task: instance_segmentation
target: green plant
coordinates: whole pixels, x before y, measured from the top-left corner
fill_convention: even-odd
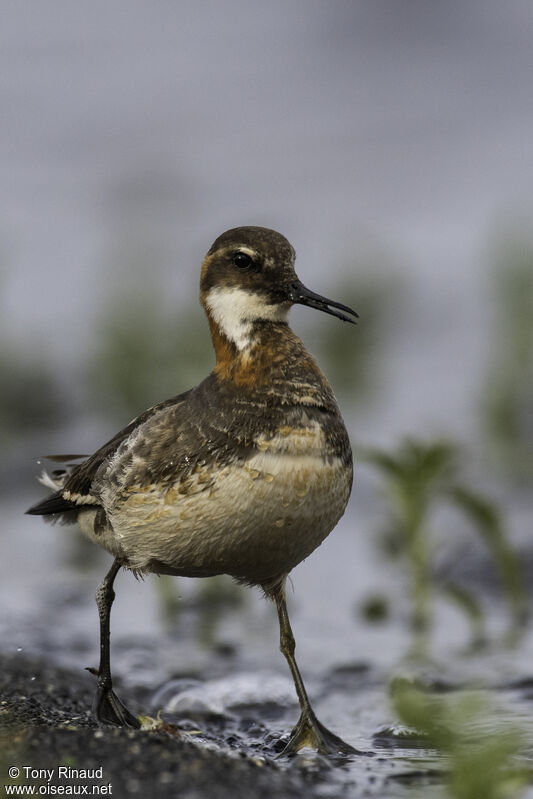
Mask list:
[[[435,542],[432,527],[435,510],[444,501],[454,506],[480,535],[488,549],[499,573],[502,590],[509,609],[512,630],[523,628],[529,617],[529,608],[521,564],[507,536],[500,512],[492,501],[464,485],[461,481],[458,446],[448,441],[424,442],[410,438],[403,441],[395,451],[388,452],[375,448],[360,450],[357,456],[378,471],[387,505],[388,520],[384,537],[386,549],[391,555],[402,559],[407,566],[410,579],[411,607],[411,625],[415,635],[415,650],[426,652],[432,620],[432,595],[437,586],[453,599],[470,621],[474,642],[482,643],[484,635],[481,606],[474,594],[468,588],[456,586],[449,582],[436,586],[432,567]]]
[[[482,401],[485,428],[489,436],[496,459],[503,464],[512,476],[531,483],[533,479],[533,459],[531,441],[533,411],[533,243],[517,238],[505,241],[499,248],[493,280],[496,308],[495,330],[490,350],[491,357],[487,379],[483,390]]]
[[[93,393],[93,402],[98,406],[104,399],[106,415],[111,411],[118,421],[123,422],[159,401],[188,389],[204,378],[214,364],[207,326],[199,308],[168,308],[162,278],[157,272],[148,279],[140,273],[134,273],[129,278],[127,290],[120,286],[110,292],[108,303],[103,309],[97,335],[96,350],[87,373],[87,381]]]
[[[316,353],[320,364],[343,404],[350,402],[363,406],[374,398],[383,380],[382,367],[386,360],[382,355],[392,336],[399,310],[403,308],[406,293],[404,281],[394,274],[384,272],[377,267],[374,258],[343,268],[344,280],[325,291],[327,295],[340,300],[359,312],[360,323],[355,331],[348,331],[345,325],[331,324],[328,319],[320,320],[305,318],[303,324],[307,326],[303,335],[311,350]]]
[[[517,725],[502,722],[498,720],[498,709],[492,705],[486,694],[479,692],[464,693],[442,697],[433,695],[401,677],[391,683],[391,698],[395,713],[403,723],[415,729],[425,737],[428,746],[436,750],[447,759],[445,780],[448,796],[457,799],[517,799],[530,778],[528,770],[518,765],[517,758],[525,743],[525,737]]]
[[[42,341],[34,341],[30,351],[23,348],[4,320],[6,316],[3,306],[5,302],[0,280],[0,333],[2,344],[0,355],[0,384],[2,388],[0,395],[0,444],[4,449],[14,447],[20,443],[20,439],[44,428],[59,425],[72,410],[60,387],[60,383],[48,359],[48,353]],[[0,279],[2,275],[0,261]]]

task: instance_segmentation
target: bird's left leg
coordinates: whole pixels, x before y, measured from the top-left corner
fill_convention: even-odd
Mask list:
[[[359,752],[325,727],[318,720],[312,708],[299,670],[295,658],[295,642],[290,623],[287,609],[285,591],[285,577],[273,587],[264,587],[266,595],[275,602],[278,614],[280,629],[280,649],[287,661],[292,674],[301,710],[300,717],[285,747],[280,755],[292,755],[305,746],[309,746],[324,754],[359,754]]]

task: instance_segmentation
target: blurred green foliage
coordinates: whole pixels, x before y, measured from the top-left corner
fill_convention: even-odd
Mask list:
[[[385,338],[384,321],[388,296],[385,284],[377,279],[373,281],[366,276],[359,275],[331,289],[332,299],[338,299],[358,312],[361,320],[354,331],[347,324],[334,322],[323,326],[317,348],[318,359],[338,395],[349,397],[351,401],[361,404],[374,394],[381,364]]]
[[[477,650],[485,646],[487,642],[487,637],[484,611],[481,600],[470,590],[454,583],[448,582],[441,587],[444,594],[462,612],[470,626],[470,645],[473,650]]]
[[[384,622],[390,617],[390,606],[388,598],[386,596],[379,594],[372,594],[365,598],[359,607],[359,611],[362,616],[368,623],[377,624]]]
[[[342,271],[345,277],[341,282],[337,281],[324,291],[325,295],[354,309],[360,315],[355,330],[351,325],[326,318],[319,322],[314,314],[309,313],[306,317],[304,341],[316,355],[319,363],[343,405],[349,403],[363,406],[374,399],[387,378],[384,374],[384,366],[388,363],[387,348],[404,305],[406,293],[406,280],[390,269],[384,270],[382,262],[378,267],[378,257],[369,256],[357,263],[345,266]],[[387,257],[382,255],[381,262]]]
[[[485,427],[492,443],[495,456],[514,478],[531,483],[533,479],[533,242],[515,237],[504,242],[498,249],[493,279],[494,291],[496,302],[496,327],[490,352],[489,372],[483,392],[482,399]]]
[[[197,627],[197,640],[206,647],[213,648],[219,643],[220,628],[230,612],[235,612],[241,614],[249,598],[249,593],[226,575],[218,575],[213,577],[200,580],[196,597],[195,605],[199,612],[199,619]]]
[[[498,722],[498,711],[482,692],[464,693],[458,696],[435,696],[421,689],[406,679],[398,678],[391,683],[391,697],[394,710],[403,723],[423,734],[428,745],[446,758],[445,786],[451,799],[518,799],[531,777],[530,770],[519,765],[517,759],[525,744],[525,736],[516,724]]]
[[[247,600],[247,592],[224,574],[197,580],[194,599],[183,600],[179,592],[179,578],[167,575],[158,575],[153,582],[160,618],[166,630],[171,630],[179,624],[184,610],[193,606],[196,612],[195,628],[197,641],[207,649],[214,649],[219,643],[220,628],[230,611],[241,611]]]
[[[158,614],[164,628],[171,629],[178,623],[181,615],[182,607],[181,598],[179,592],[179,583],[177,578],[167,575],[156,575],[156,579],[152,581],[156,597],[159,614]]]
[[[19,352],[6,347],[4,338],[4,348],[0,356],[0,383],[2,387],[0,394],[0,442],[4,447],[13,445],[19,440],[21,435],[44,429],[58,424],[64,421],[67,408],[53,375],[41,361],[22,356]]]
[[[3,294],[0,294],[0,335],[2,343],[0,354],[0,384],[2,388],[0,395],[0,443],[5,449],[17,444],[21,436],[58,424],[63,421],[67,410],[67,403],[62,395],[56,379],[38,342],[36,342],[34,351],[29,353],[12,340],[8,328],[2,321],[6,316],[2,311]]]
[[[214,366],[214,360],[207,322],[196,300],[191,307],[167,306],[163,274],[155,269],[148,279],[139,266],[131,265],[126,292],[120,283],[108,293],[107,302],[102,309],[95,353],[88,371],[88,384],[93,396],[93,402],[98,408],[104,398],[106,414],[110,412],[123,423],[146,408],[192,387],[202,380]]]
[[[481,643],[484,638],[481,604],[469,588],[456,586],[449,582],[444,585],[437,584],[433,568],[433,557],[438,540],[433,529],[433,518],[436,510],[443,501],[454,506],[479,534],[491,555],[499,575],[503,594],[509,609],[512,630],[517,631],[523,628],[529,617],[529,606],[521,563],[508,538],[499,510],[493,502],[465,485],[462,478],[459,459],[459,448],[450,441],[439,440],[428,442],[407,438],[393,452],[374,448],[360,449],[357,454],[358,460],[366,462],[379,472],[388,518],[382,539],[387,554],[402,560],[410,578],[411,625],[414,635],[414,651],[422,654],[427,651],[433,618],[432,611],[434,590],[442,590],[455,601],[471,624],[473,643]]]
[[[510,542],[500,511],[494,502],[461,485],[451,484],[448,488],[447,497],[478,532],[490,552],[499,574],[503,593],[507,601],[512,621],[511,638],[529,622],[530,612],[524,572],[518,554]]]

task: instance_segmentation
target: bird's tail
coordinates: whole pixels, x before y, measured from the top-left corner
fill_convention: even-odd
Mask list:
[[[69,455],[44,456],[43,459],[65,464],[63,468],[55,469],[49,472],[45,468],[38,477],[39,482],[54,493],[33,505],[27,510],[26,514],[50,517],[51,521],[60,521],[66,523],[72,523],[75,519],[79,507],[62,496],[62,489],[73,470],[77,468],[77,461],[86,459],[86,455]]]

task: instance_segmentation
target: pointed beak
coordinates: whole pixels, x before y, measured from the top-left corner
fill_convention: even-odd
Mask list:
[[[353,317],[358,318],[358,314],[351,308],[339,302],[333,301],[313,292],[307,288],[298,280],[291,282],[289,289],[289,298],[292,303],[297,304],[302,304],[317,309],[334,316],[342,320],[355,324],[355,319]],[[352,314],[351,318],[345,314]]]

